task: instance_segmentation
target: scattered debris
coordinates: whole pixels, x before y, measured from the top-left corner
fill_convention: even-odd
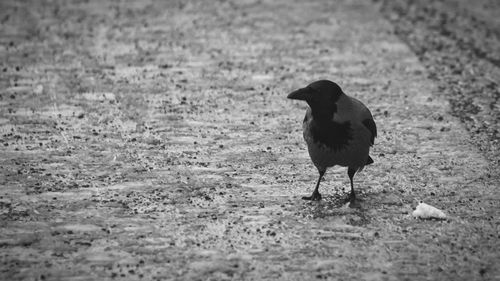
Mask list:
[[[447,217],[445,213],[441,210],[437,208],[422,202],[420,202],[415,209],[412,214],[414,217],[424,219],[433,219],[431,218],[440,219],[446,219]]]
[[[39,84],[37,86],[33,88],[33,92],[35,95],[39,95],[43,94],[44,90],[44,89],[43,85]]]

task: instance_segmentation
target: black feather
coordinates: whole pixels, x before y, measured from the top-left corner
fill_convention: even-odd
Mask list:
[[[362,121],[362,122],[368,129],[371,133],[371,139],[370,137],[371,145],[375,144],[374,143],[374,140],[377,135],[377,130],[376,125],[373,119],[366,119]]]
[[[374,163],[374,161],[369,155],[367,159],[366,165],[369,165]]]
[[[337,151],[347,146],[348,142],[352,139],[350,122],[339,123],[334,121],[329,121],[319,122],[314,119],[309,123],[309,129],[313,138],[314,142],[322,144],[336,151]]]

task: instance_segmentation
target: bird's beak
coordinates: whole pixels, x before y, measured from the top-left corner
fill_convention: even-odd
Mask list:
[[[286,97],[290,99],[301,100],[306,100],[309,94],[309,90],[306,86],[306,88],[302,88],[295,91],[291,93]]]

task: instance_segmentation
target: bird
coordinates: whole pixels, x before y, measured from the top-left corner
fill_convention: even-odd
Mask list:
[[[377,128],[370,110],[358,99],[346,95],[338,84],[329,80],[319,80],[290,93],[286,98],[296,100],[305,101],[308,105],[303,123],[303,136],[308,148],[309,156],[320,174],[312,195],[301,197],[305,200],[319,201],[322,197],[319,191],[319,185],[328,168],[338,165],[347,168],[347,173],[350,180],[351,192],[345,200],[351,206],[356,203],[356,197],[353,180],[355,173],[361,171],[365,166],[375,163],[369,154],[370,147],[374,145],[374,141],[377,136]]]

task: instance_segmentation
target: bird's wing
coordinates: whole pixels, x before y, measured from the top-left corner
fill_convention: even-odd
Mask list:
[[[351,97],[351,99],[353,103],[353,110],[357,112],[357,117],[360,122],[368,129],[371,135],[370,134],[370,138],[371,146],[372,144],[373,146],[375,137],[377,137],[377,128],[371,113],[367,107],[360,101],[355,98]]]
[[[365,127],[370,131],[371,135],[370,140],[372,146],[374,144],[374,140],[377,135],[377,130],[376,125],[373,119],[370,117],[371,118],[364,119],[362,122]]]

